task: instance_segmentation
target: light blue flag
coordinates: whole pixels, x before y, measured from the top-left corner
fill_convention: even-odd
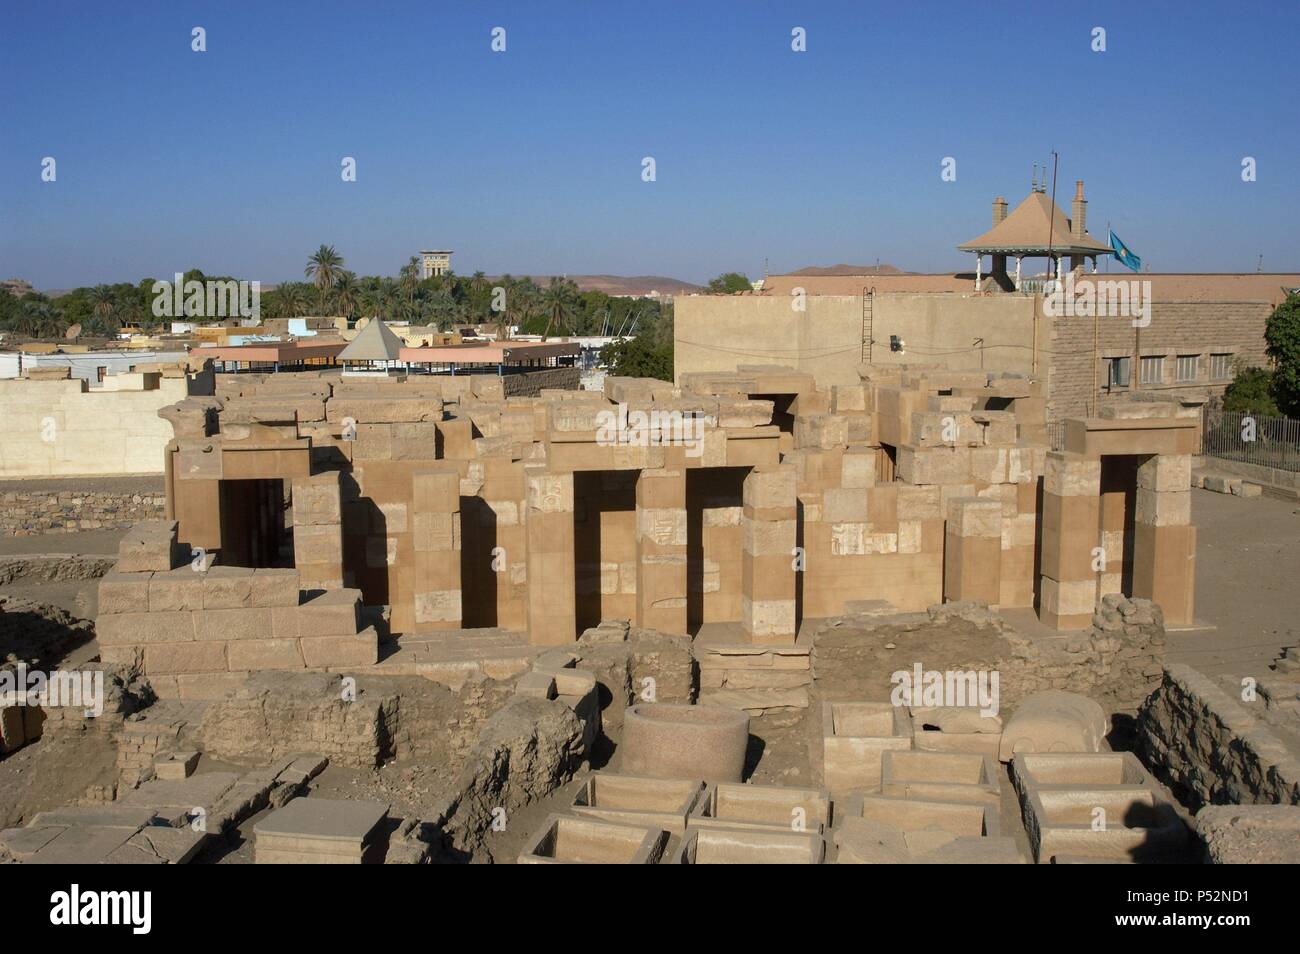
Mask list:
[[[1141,259],[1130,250],[1116,235],[1112,229],[1110,235],[1110,244],[1116,260],[1126,267],[1136,272],[1141,272]]]

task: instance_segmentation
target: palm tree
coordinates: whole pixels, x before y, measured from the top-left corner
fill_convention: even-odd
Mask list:
[[[351,318],[358,309],[359,299],[359,291],[355,274],[350,271],[342,271],[335,280],[334,291],[335,301],[339,309],[345,317]]]
[[[304,272],[306,277],[311,278],[317,290],[320,301],[324,305],[327,292],[335,286],[344,269],[344,261],[332,246],[327,246],[322,244],[310,258]]]
[[[61,315],[45,302],[27,303],[19,322],[30,336],[41,338],[50,338],[61,337],[65,329]]]
[[[407,263],[400,268],[398,282],[402,291],[409,297],[413,296],[420,280],[419,275],[420,262],[416,256],[411,256]]]
[[[301,317],[306,309],[306,299],[303,284],[295,282],[290,282],[279,286],[276,290],[280,317],[291,318]]]
[[[91,290],[90,297],[94,317],[106,328],[110,325],[113,316],[116,309],[116,299],[112,289],[108,286],[101,284],[96,286]]]
[[[542,303],[548,318],[546,329],[543,333],[543,338],[547,337],[553,323],[559,329],[567,326],[575,310],[576,302],[576,287],[570,280],[553,277],[549,285],[543,292]]]

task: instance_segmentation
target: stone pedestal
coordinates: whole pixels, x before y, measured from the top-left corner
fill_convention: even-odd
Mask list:
[[[527,467],[526,472],[528,509],[526,531],[529,642],[533,644],[562,644],[574,642],[577,637],[574,547],[574,481],[572,473],[551,473],[540,467]]]
[[[741,623],[746,636],[755,643],[794,644],[797,634],[795,556],[797,529],[796,472],[790,465],[754,468],[743,483],[743,532]]]
[[[962,497],[949,500],[945,533],[944,596],[946,601],[981,600],[996,606],[1000,601],[1001,585],[1000,569],[1003,515],[1001,500],[975,497]]]
[[[1044,477],[1039,618],[1056,629],[1082,629],[1088,626],[1095,608],[1100,570],[1094,569],[1095,549],[1100,546],[1100,497],[1101,461],[1068,452],[1048,452]]]
[[[461,628],[463,618],[461,576],[461,543],[459,473],[455,470],[413,473],[412,529],[415,564],[413,593],[415,630],[419,632]]]
[[[637,626],[675,635],[687,635],[687,538],[686,483],[684,469],[641,470],[636,486]]]

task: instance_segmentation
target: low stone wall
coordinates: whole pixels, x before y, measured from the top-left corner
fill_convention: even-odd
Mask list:
[[[343,678],[337,674],[270,672],[253,673],[227,697],[209,704],[196,740],[203,751],[226,760],[259,762],[301,752],[318,752],[337,764],[369,769],[389,758],[415,759],[455,771],[475,744],[486,720],[503,706],[513,691],[513,683],[487,680],[466,686],[458,693],[421,677],[363,677],[357,680],[355,698],[345,698]]]
[[[1052,689],[1081,693],[1095,699],[1108,715],[1132,715],[1160,681],[1165,647],[1163,618],[1158,607],[1148,601],[1107,595],[1096,611],[1090,631],[1051,640],[1031,639],[1008,625],[1002,617],[976,602],[937,604],[924,613],[864,615],[831,622],[815,635],[812,657],[815,692],[822,698],[888,701],[893,672],[910,671],[917,662],[926,670],[995,671],[999,674],[999,701],[1004,717],[1030,693]]]
[[[1300,496],[1300,471],[1292,471],[1215,456],[1205,456],[1197,458],[1198,466],[1211,470],[1225,472],[1242,477],[1278,492],[1281,496],[1294,497]]]
[[[534,397],[539,395],[542,389],[578,390],[580,383],[580,370],[575,367],[563,367],[505,375],[502,377],[505,397]]]
[[[161,476],[155,477],[123,477],[46,480],[0,481],[0,534],[23,536],[91,530],[125,528],[138,521],[162,518],[165,506],[165,493]]]
[[[1300,761],[1264,722],[1205,675],[1183,664],[1166,665],[1159,687],[1139,712],[1137,751],[1149,768],[1180,800],[1195,810],[1206,804],[1300,804]]]
[[[98,579],[111,571],[117,560],[111,556],[50,554],[28,555],[0,557],[0,586],[18,582],[60,582]]]

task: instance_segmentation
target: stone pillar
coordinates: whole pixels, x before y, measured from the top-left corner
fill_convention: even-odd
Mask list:
[[[300,572],[303,590],[323,589],[330,590],[343,589],[344,583],[341,496],[338,472],[327,472],[319,475],[294,479],[292,485],[295,566]]]
[[[687,526],[685,469],[642,469],[637,480],[636,490],[637,626],[675,635],[687,635]]]
[[[1021,273],[1023,256],[1018,255],[1016,258],[1015,285],[1016,290],[1019,291],[1021,286]]]
[[[982,255],[977,253],[977,264],[975,276],[975,289],[977,292],[981,290],[982,274]]]
[[[574,482],[572,473],[553,473],[540,466],[525,467],[528,509],[526,520],[527,557],[528,622],[530,643],[551,645],[573,643],[577,638],[575,573]]]
[[[1046,454],[1042,517],[1041,570],[1038,618],[1058,629],[1078,629],[1088,627],[1096,604],[1098,582],[1101,570],[1095,569],[1097,556],[1094,552],[1100,545],[1100,460],[1066,452],[1051,451]]]
[[[1138,466],[1135,511],[1132,596],[1149,599],[1161,606],[1166,624],[1189,625],[1193,622],[1196,528],[1190,525],[1190,499],[1191,457],[1187,455],[1154,455]]]
[[[1000,603],[1001,582],[1000,575],[1002,528],[1002,503],[999,499],[971,497],[949,499],[945,535],[943,588],[945,601],[982,600],[993,606]]]
[[[461,577],[461,543],[459,471],[451,469],[412,473],[412,522],[415,581],[409,591],[413,592],[415,632],[461,628],[463,617]]]
[[[754,468],[743,482],[743,533],[741,614],[744,633],[754,643],[793,644],[797,639],[795,549],[797,541],[797,497],[795,468],[789,464]]]

